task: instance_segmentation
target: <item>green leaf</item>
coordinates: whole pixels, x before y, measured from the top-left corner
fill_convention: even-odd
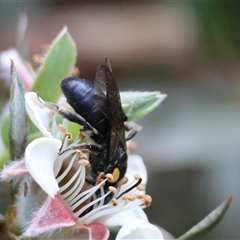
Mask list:
[[[11,105],[10,110],[10,130],[9,134],[10,142],[10,151],[11,159],[14,160],[21,158],[24,154],[26,145],[27,135],[27,115],[25,107],[24,93],[24,87],[22,82],[19,78],[16,71],[13,61],[11,61],[11,77],[10,100]]]
[[[166,94],[160,94],[162,93],[155,91],[157,92],[122,92],[120,93],[123,109],[128,118],[129,122],[140,118],[146,115],[155,109],[167,96]]]
[[[73,40],[68,32],[67,27],[64,27],[55,39],[52,44],[45,58],[45,60],[40,68],[37,76],[35,82],[31,91],[38,92],[42,98],[46,101],[55,102],[57,101],[61,93],[60,86],[60,81],[65,77],[70,76],[76,61],[76,48],[75,44]]]
[[[229,207],[232,200],[232,196],[231,196],[226,200],[219,206],[208,215],[201,221],[196,225],[193,227],[183,235],[177,239],[181,240],[184,240],[199,239],[212,229],[216,224],[220,222],[226,212]]]

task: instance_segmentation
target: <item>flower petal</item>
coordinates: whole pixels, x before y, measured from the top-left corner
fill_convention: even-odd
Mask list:
[[[42,137],[44,138],[39,138],[31,142],[28,146],[25,153],[25,160],[26,166],[29,172],[34,179],[42,188],[46,193],[53,197],[59,190],[58,184],[55,178],[54,173],[54,163],[58,156],[58,151],[62,144],[60,140],[50,138]]]
[[[0,176],[1,180],[8,181],[14,178],[21,177],[29,173],[28,172],[28,171],[25,164],[24,160],[19,160],[21,161],[12,161],[11,163],[4,167],[4,169],[2,171]]]
[[[129,222],[122,227],[119,231],[117,235],[116,239],[164,239],[162,234],[160,230],[155,226],[146,221],[137,219],[135,219],[129,223]]]
[[[147,172],[143,159],[139,155],[131,154],[130,154],[128,158],[128,166],[127,171],[125,175],[129,180],[135,176],[135,175],[139,175],[142,179],[142,183],[145,184],[147,183]]]
[[[42,233],[46,232],[50,232],[51,233],[55,230],[64,227],[72,226],[75,225],[76,221],[73,216],[71,212],[68,209],[63,203],[61,199],[57,196],[53,197],[55,198],[48,197],[44,204],[43,205],[38,211],[35,216],[30,225],[24,233],[23,236],[33,237],[37,236]]]
[[[53,118],[53,114],[51,110],[45,106],[44,106],[43,102],[45,102],[34,92],[29,92],[25,94],[25,104],[27,112],[29,116],[32,121],[41,132],[42,132],[44,136],[48,137],[52,137],[52,133],[47,130],[48,129]]]
[[[85,226],[90,229],[92,240],[107,240],[110,234],[108,228],[104,225],[100,223],[92,223]]]
[[[148,222],[148,220],[147,216],[143,210],[139,207],[137,208],[128,210],[121,212],[119,212],[113,215],[108,218],[103,222],[108,226],[123,226],[125,223],[126,225],[126,218],[128,222],[130,222],[136,219],[140,219]]]

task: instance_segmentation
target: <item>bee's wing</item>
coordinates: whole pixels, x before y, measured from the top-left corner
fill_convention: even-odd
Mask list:
[[[112,72],[110,64],[108,60],[106,58],[106,64],[105,68],[106,74],[106,92],[108,103],[108,117],[111,128],[110,139],[110,143],[109,156],[110,162],[114,159],[116,159],[117,152],[119,147],[120,146],[126,149],[126,145],[124,127],[124,121],[126,121],[126,117],[124,113],[121,105],[121,101],[119,91],[115,77]]]

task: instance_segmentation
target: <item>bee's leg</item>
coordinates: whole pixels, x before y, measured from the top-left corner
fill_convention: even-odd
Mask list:
[[[59,152],[58,154],[61,155],[66,152],[70,150],[81,150],[83,152],[89,152],[89,153],[94,155],[98,155],[98,153],[103,151],[103,148],[100,146],[92,144],[82,143],[83,144],[78,144],[65,149],[64,152],[63,150],[62,152],[60,147]]]
[[[55,111],[62,116],[68,120],[72,122],[74,122],[78,124],[83,126],[84,130],[81,131],[92,131],[93,133],[92,127],[87,123],[85,119],[78,114],[72,109],[69,109],[50,102],[44,102],[39,99],[43,105],[52,110]]]
[[[74,122],[78,124],[83,126],[84,130],[82,131],[93,131],[92,128],[89,123],[87,123],[85,119],[75,112],[74,110],[65,108],[63,107],[59,107],[58,109],[58,113],[64,117],[65,118],[72,122]]]
[[[142,128],[142,127],[134,122],[124,122],[124,124],[125,130],[129,132],[128,135],[125,140],[127,141],[133,138]]]

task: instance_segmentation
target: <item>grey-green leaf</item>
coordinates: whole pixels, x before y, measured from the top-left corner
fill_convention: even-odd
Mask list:
[[[65,77],[70,75],[74,67],[76,60],[76,46],[72,38],[68,32],[67,27],[64,27],[55,39],[52,44],[47,54],[43,63],[40,68],[38,73],[34,84],[31,91],[37,92],[40,94],[41,98],[47,101],[53,102],[57,101],[61,93],[60,86],[60,81]]]
[[[232,196],[231,196],[226,200],[219,206],[208,215],[201,221],[196,225],[193,227],[183,235],[177,239],[181,240],[184,240],[199,239],[212,229],[216,224],[220,222],[226,212],[229,207],[232,200]]]
[[[129,122],[140,118],[146,115],[155,109],[167,96],[166,94],[160,94],[162,93],[155,91],[157,92],[122,92],[120,93],[123,109],[128,118]]]
[[[10,100],[10,104],[11,102],[10,111],[10,133],[9,131],[10,137],[9,136],[10,144],[10,155],[12,160],[15,160],[21,158],[24,154],[25,149],[26,145],[27,135],[27,115],[25,107],[24,93],[24,87],[22,82],[18,76],[13,61],[11,61],[11,77]]]

